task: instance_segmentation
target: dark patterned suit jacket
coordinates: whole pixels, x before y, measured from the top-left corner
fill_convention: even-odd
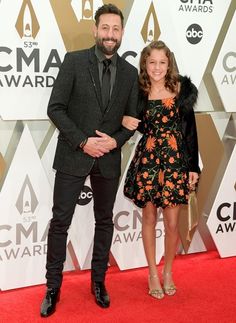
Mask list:
[[[94,51],[95,47],[88,49],[67,53],[60,69],[52,91],[48,106],[48,116],[59,130],[58,142],[54,159],[53,168],[60,171],[71,175],[80,176],[86,176],[90,171],[94,162],[94,158],[84,153],[78,146],[86,138],[92,136],[96,136],[95,129],[112,136],[117,142],[117,148],[106,154],[98,159],[100,170],[104,177],[113,178],[120,175],[121,153],[121,147],[130,137],[134,133],[121,126],[122,119],[123,115],[137,116],[138,86],[138,76],[137,69],[118,55],[117,63],[116,80],[114,85],[110,102],[105,114],[102,114],[102,102],[97,60]]]

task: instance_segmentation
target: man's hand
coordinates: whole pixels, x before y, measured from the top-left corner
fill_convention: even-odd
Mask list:
[[[125,116],[127,115],[123,116],[122,122],[122,126],[132,131],[137,129],[138,125],[141,120],[138,119],[130,116]]]
[[[110,150],[104,146],[103,147],[103,143],[104,139],[103,138],[93,137],[89,137],[86,143],[83,148],[84,153],[86,153],[91,156],[94,157],[100,157],[104,155],[104,154],[109,152]]]
[[[97,158],[102,156],[107,153],[108,153],[113,149],[117,147],[117,145],[116,140],[108,135],[97,130],[96,129],[96,134],[100,137],[89,137],[86,143],[83,148],[84,153],[86,153],[91,156]]]
[[[100,142],[101,146],[105,149],[108,149],[110,151],[116,148],[117,147],[117,143],[115,139],[105,133],[101,132],[97,130],[96,129],[96,134],[100,137],[97,139],[101,140]]]

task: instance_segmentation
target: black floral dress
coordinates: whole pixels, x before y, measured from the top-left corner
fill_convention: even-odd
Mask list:
[[[157,207],[173,207],[180,204],[187,204],[188,198],[188,172],[187,163],[185,159],[183,139],[182,135],[180,118],[178,108],[175,103],[175,98],[169,98],[160,100],[149,100],[146,109],[143,114],[142,124],[143,134],[136,148],[135,154],[127,173],[124,188],[124,192],[125,196],[131,199],[139,207],[144,207],[149,200]]]

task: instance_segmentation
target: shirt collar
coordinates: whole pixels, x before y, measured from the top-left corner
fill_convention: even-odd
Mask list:
[[[95,47],[95,54],[98,59],[98,61],[101,63],[104,59],[105,61],[106,57],[102,51],[96,46]],[[116,66],[117,60],[117,53],[116,53],[109,59],[111,60],[111,64],[115,66]]]

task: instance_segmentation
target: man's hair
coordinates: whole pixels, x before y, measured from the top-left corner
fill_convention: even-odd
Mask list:
[[[106,4],[100,7],[99,7],[95,13],[94,20],[95,18],[95,25],[98,26],[101,14],[115,14],[119,16],[120,16],[121,20],[122,27],[123,27],[124,17],[122,11],[117,7],[113,4],[109,3],[110,4]]]

